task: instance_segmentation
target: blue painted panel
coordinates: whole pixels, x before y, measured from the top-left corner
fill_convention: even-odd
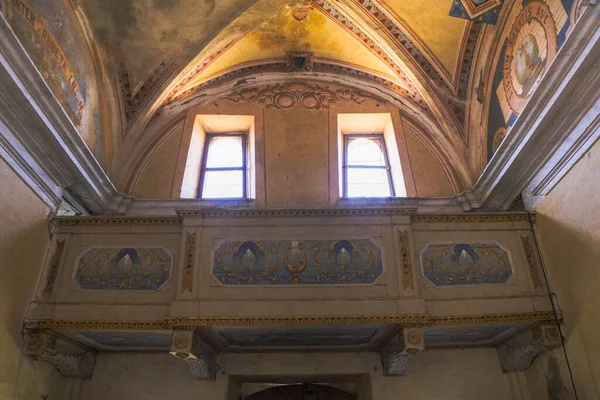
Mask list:
[[[74,335],[74,338],[82,337],[101,347],[116,349],[138,349],[142,350],[155,349],[162,349],[169,350],[171,342],[171,336],[167,333],[147,332],[116,332],[96,331],[94,332],[79,332]]]
[[[164,248],[95,248],[88,251],[79,259],[75,279],[82,289],[109,290],[156,290],[162,287],[170,278],[172,269],[172,257]]]
[[[506,283],[512,274],[512,269],[509,257],[506,251],[496,244],[431,244],[425,248],[421,254],[422,267],[425,278],[435,286],[473,285]]]
[[[351,239],[347,240],[304,240],[282,241],[273,240],[257,241],[226,241],[214,251],[213,275],[224,284],[241,285],[300,284],[372,284],[383,272],[381,249],[369,239]]]
[[[451,16],[468,20],[472,20],[476,22],[480,22],[495,25],[497,21],[499,15],[503,4],[499,4],[499,5],[495,7],[478,14],[472,18],[467,11],[465,7],[464,2],[471,2],[475,6],[480,6],[484,4],[487,0],[453,0],[451,8],[449,14]]]
[[[426,346],[443,345],[477,345],[491,342],[500,335],[504,334],[510,329],[515,327],[503,325],[504,326],[477,326],[455,327],[446,327],[429,330],[424,333],[425,341]]]
[[[221,328],[219,333],[232,348],[258,349],[263,348],[310,348],[356,346],[368,345],[378,332],[379,326],[370,325],[360,326],[342,325],[340,326],[282,327],[231,328]]]

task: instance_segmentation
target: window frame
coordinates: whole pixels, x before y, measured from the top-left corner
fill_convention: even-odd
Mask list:
[[[247,157],[248,147],[247,149],[248,132],[242,131],[240,132],[208,133],[206,133],[201,165],[201,170],[197,194],[197,198],[210,200],[211,199],[220,199],[218,198],[204,198],[203,196],[205,177],[207,171],[242,171],[242,197],[227,197],[222,199],[246,199],[248,191],[247,189],[248,171]],[[242,143],[242,167],[207,167],[208,155],[211,140],[218,137],[241,137]]]
[[[343,169],[343,198],[361,198],[359,197],[348,197],[348,170],[352,168],[386,169],[390,193],[390,197],[395,197],[394,184],[392,178],[391,170],[384,134],[344,134],[344,158],[342,167]],[[350,141],[354,139],[375,139],[380,140],[381,146],[384,156],[384,166],[374,166],[348,165],[348,149]]]

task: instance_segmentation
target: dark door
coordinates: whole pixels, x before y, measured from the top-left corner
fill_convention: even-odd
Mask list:
[[[336,388],[320,385],[305,384],[301,385],[292,385],[275,387],[258,392],[250,396],[246,397],[246,400],[356,400],[356,397],[346,392]]]

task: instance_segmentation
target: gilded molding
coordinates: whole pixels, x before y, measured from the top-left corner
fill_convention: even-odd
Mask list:
[[[196,245],[196,232],[193,233],[187,232],[186,238],[185,253],[185,263],[183,273],[181,293],[187,291],[192,292],[193,288],[193,276],[195,259]]]
[[[402,283],[404,289],[414,289],[412,275],[412,271],[410,251],[408,231],[399,231],[400,252],[401,258],[401,265]]]
[[[528,266],[532,281],[536,290],[542,287],[541,283],[536,262],[535,263],[535,258],[531,244],[528,236],[520,236],[521,240],[526,256]]]
[[[74,218],[56,218],[51,222],[56,226],[137,226],[160,225],[179,225],[182,221],[178,218],[99,218],[80,218],[76,217]]]
[[[347,209],[326,209],[322,210],[237,210],[207,211],[203,210],[197,211],[178,211],[177,214],[182,218],[218,218],[231,217],[235,218],[244,217],[254,218],[277,217],[318,217],[341,216],[345,217],[368,216],[409,216],[414,213],[415,209]]]
[[[500,215],[414,215],[410,218],[412,222],[443,222],[447,223],[464,222],[468,223],[473,222],[483,223],[490,222],[508,222],[529,221],[528,214],[502,214]]]
[[[297,326],[320,325],[367,324],[400,324],[407,327],[420,327],[454,325],[472,325],[513,322],[539,322],[556,323],[556,318],[553,312],[544,312],[459,316],[402,315],[356,316],[332,316],[310,317],[295,316],[277,317],[208,317],[172,318],[156,321],[101,321],[79,320],[68,321],[64,320],[29,320],[24,323],[25,329],[83,329],[106,330],[169,330],[174,329],[185,330],[203,326]]]
[[[50,262],[48,275],[47,276],[46,284],[43,291],[42,296],[45,297],[51,296],[54,288],[58,273],[58,270],[60,266],[60,262],[65,245],[65,240],[57,241],[56,247]]]
[[[81,320],[57,320],[47,319],[45,320],[26,320],[24,323],[24,329],[48,330],[53,329],[82,329],[105,330],[170,330],[170,325],[167,320],[149,321],[103,321]]]

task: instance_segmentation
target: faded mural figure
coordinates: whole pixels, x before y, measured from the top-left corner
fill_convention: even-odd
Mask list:
[[[529,94],[538,78],[544,69],[544,61],[540,56],[540,52],[538,44],[534,36],[528,33],[523,39],[516,51],[514,64],[515,68],[515,73],[517,80],[522,86],[517,92],[520,95],[524,97]]]

